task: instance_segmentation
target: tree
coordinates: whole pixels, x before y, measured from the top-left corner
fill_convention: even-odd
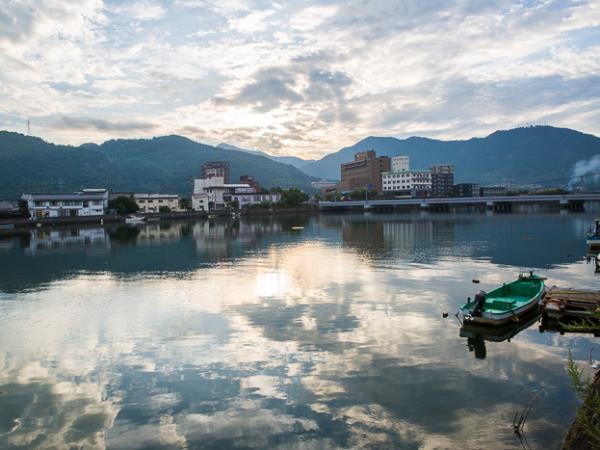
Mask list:
[[[188,211],[192,209],[192,204],[190,199],[188,198],[180,198],[179,201],[179,207],[180,209]]]
[[[159,209],[159,213],[169,213],[171,212],[171,208],[168,206],[160,206]]]
[[[27,201],[21,199],[18,203],[19,210],[19,214],[23,217],[29,217],[29,212],[28,205]]]
[[[118,214],[128,214],[135,213],[139,208],[137,204],[133,198],[128,196],[120,196],[115,199],[110,200],[108,205],[110,209],[114,209]]]
[[[298,207],[308,199],[308,195],[296,188],[292,188],[282,191],[281,196],[280,205],[285,208],[291,208]]]

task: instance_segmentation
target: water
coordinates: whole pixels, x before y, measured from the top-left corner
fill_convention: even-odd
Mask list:
[[[599,288],[600,279],[585,259],[584,233],[594,216],[587,214],[511,215],[332,215],[144,225],[138,228],[82,229],[45,232],[0,240],[0,448],[103,448],[320,448],[522,448],[511,429],[514,413],[540,391],[524,430],[533,448],[557,448],[574,415],[575,398],[564,370],[569,348],[582,365],[596,342],[592,336],[539,332],[537,323],[506,342],[485,342],[485,360],[470,351],[453,314],[468,295],[514,278],[521,267],[535,268],[554,285]]]

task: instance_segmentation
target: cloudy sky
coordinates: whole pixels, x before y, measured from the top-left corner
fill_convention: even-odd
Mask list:
[[[542,123],[573,128],[600,135],[600,1],[389,0],[328,2],[276,2],[225,0],[147,0],[127,2],[108,0],[3,0],[0,17],[0,129],[25,132],[29,118],[33,134],[58,143],[98,142],[115,137],[147,137],[176,133],[210,144],[225,142],[248,148],[259,148],[274,154],[316,158],[370,135],[406,137],[416,135],[446,139],[486,135],[494,130]]]

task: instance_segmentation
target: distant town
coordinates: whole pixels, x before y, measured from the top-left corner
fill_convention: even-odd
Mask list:
[[[37,193],[31,192],[23,193],[19,202],[0,201],[0,217],[25,216],[33,220],[50,218],[102,216],[120,214],[164,214],[188,212],[205,213],[218,213],[254,209],[295,208],[307,203],[314,205],[320,200],[339,201],[381,199],[406,199],[498,197],[528,192],[512,192],[503,186],[481,186],[476,183],[454,183],[454,164],[434,164],[427,170],[411,168],[409,156],[377,156],[375,149],[355,153],[354,160],[340,164],[340,182],[323,180],[310,183],[315,191],[309,194],[294,188],[263,188],[252,175],[241,175],[235,183],[230,178],[230,163],[226,161],[207,161],[200,167],[201,177],[193,180],[191,196],[187,198],[173,193],[147,193],[112,191],[106,188],[87,188],[74,193],[52,192]],[[562,190],[547,190],[539,193],[567,193]]]

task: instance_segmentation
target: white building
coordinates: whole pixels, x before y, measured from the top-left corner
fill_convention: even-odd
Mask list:
[[[175,194],[142,193],[135,193],[133,196],[139,207],[138,213],[159,213],[161,207],[168,207],[172,212],[176,212],[180,211],[179,204],[179,196]]]
[[[209,212],[209,197],[207,193],[192,193],[192,209],[195,211],[204,211]]]
[[[321,180],[317,181],[311,182],[311,186],[316,189],[320,189],[319,190],[332,187],[336,185],[337,183],[338,182],[324,180]]]
[[[391,172],[400,172],[409,171],[410,164],[409,160],[409,156],[397,156],[391,158]]]
[[[431,190],[432,186],[431,171],[407,170],[408,171],[396,172],[386,172],[382,173],[382,190],[385,191],[422,191]]]
[[[108,190],[104,189],[85,189],[80,192],[70,193],[23,193],[21,199],[27,202],[30,216],[32,219],[41,218],[71,217],[92,216],[103,216],[108,206]]]
[[[254,204],[258,204],[267,202],[274,203],[279,203],[281,200],[281,194],[278,193],[260,194],[255,193],[251,194],[236,193],[231,195],[231,201],[238,201],[238,208],[242,208]]]
[[[243,183],[231,184],[226,184],[223,177],[213,177],[194,180],[194,190],[192,196],[192,208],[197,211],[207,211],[217,209],[224,209],[233,202],[237,201],[239,208],[252,204],[262,203],[268,201],[276,203],[281,200],[281,194],[259,194],[248,184]]]

